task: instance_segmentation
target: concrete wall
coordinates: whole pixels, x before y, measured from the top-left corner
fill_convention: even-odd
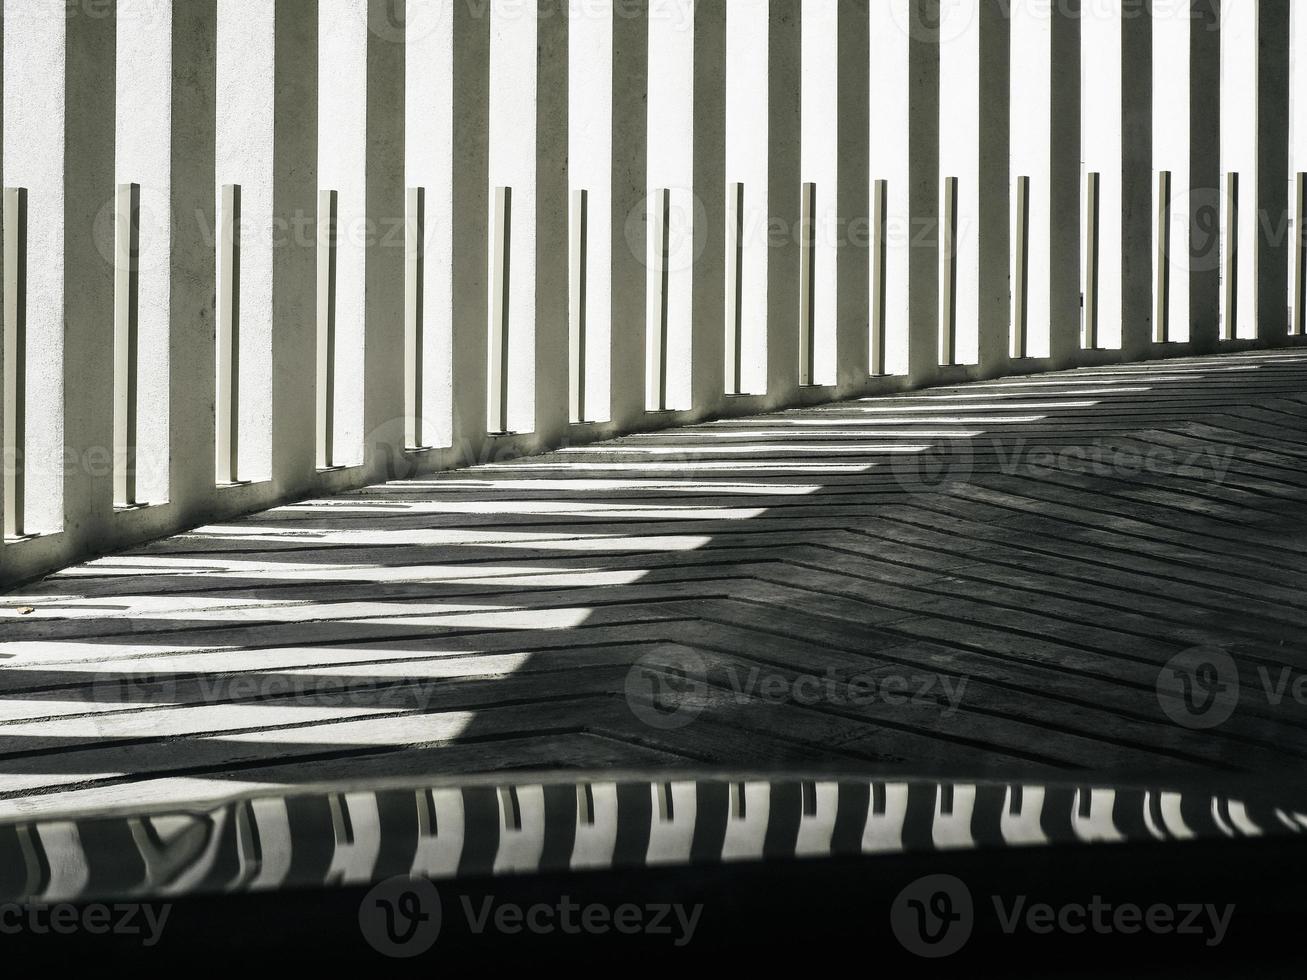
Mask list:
[[[4,0],[3,183],[28,192],[23,289],[5,292],[26,328],[22,446],[6,446],[6,479],[25,488],[24,533],[0,546],[0,583],[30,578],[78,559],[289,500],[643,429],[1002,374],[1285,342],[1288,154],[1289,33],[1282,7],[1261,2],[1248,17],[1195,0],[1191,27],[1150,22],[1146,3],[1094,4],[1090,25],[1076,5],[926,0],[493,0],[125,0],[67,5],[60,0]],[[114,200],[121,182],[142,185],[138,382],[139,507],[114,508]],[[337,255],[334,467],[315,468],[319,189],[339,191],[341,232]],[[1257,143],[1245,194],[1239,340],[1218,340],[1219,264],[1198,234],[1247,140]],[[495,188],[512,185],[508,434],[488,431]],[[1113,176],[1100,231],[1111,311],[1097,351],[1081,349],[1079,305],[1083,276],[1083,156]],[[215,455],[221,300],[239,297],[236,484],[219,486]],[[747,185],[741,391],[729,396],[727,182]],[[815,385],[799,386],[802,183],[818,184]],[[960,178],[958,364],[941,364],[943,179]],[[1030,338],[1024,358],[1012,357],[1013,185],[1031,177]],[[1155,169],[1174,171],[1172,253],[1173,343],[1153,342],[1157,274]],[[578,255],[572,240],[576,190],[587,190],[585,418],[569,417]],[[239,270],[218,276],[223,184],[240,184]],[[408,263],[409,189],[424,190],[421,253]],[[665,285],[653,207],[665,189],[672,203]],[[885,292],[885,364],[871,374],[878,288]],[[888,181],[884,248],[872,223],[879,180]],[[420,317],[406,300],[407,269],[421,269]],[[421,361],[406,360],[406,328],[421,324]],[[423,417],[421,444],[406,444],[413,411]]]

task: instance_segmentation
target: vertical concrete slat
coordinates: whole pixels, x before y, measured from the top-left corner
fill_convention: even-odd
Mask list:
[[[817,199],[817,186],[814,182],[803,183],[800,206],[801,214],[799,221],[799,269],[798,370],[800,386],[812,386],[815,382],[815,345],[816,341],[815,302],[816,245],[815,234]]]
[[[487,430],[487,325],[489,313],[490,204],[489,157],[485,134],[488,130],[490,35],[489,11],[471,4],[453,3],[452,19],[453,70],[450,82],[453,114],[452,217],[452,363],[454,456],[456,462],[471,463],[479,460]]]
[[[1156,217],[1154,242],[1156,255],[1155,267],[1157,280],[1154,288],[1155,308],[1153,323],[1153,343],[1158,344],[1168,343],[1171,339],[1170,283],[1171,279],[1170,263],[1171,243],[1172,171],[1161,170],[1157,172],[1155,206]]]
[[[851,393],[865,382],[870,371],[871,279],[872,210],[870,188],[869,100],[870,92],[870,28],[868,0],[840,0],[838,7],[838,99],[837,226],[840,236],[837,254],[837,356],[837,378],[841,393]]]
[[[425,190],[420,187],[410,187],[406,193],[405,238],[404,391],[405,447],[409,449],[423,448],[423,416],[424,359]]]
[[[404,358],[405,248],[406,190],[405,177],[406,0],[368,0],[365,199],[367,234],[364,264],[364,320],[363,457],[371,480],[393,479],[403,473],[398,463],[405,447]]]
[[[1146,358],[1154,333],[1154,237],[1156,226],[1154,199],[1152,73],[1153,50],[1151,0],[1123,0],[1121,45],[1122,97],[1122,218],[1120,247],[1122,251],[1121,318],[1123,358],[1130,361]]]
[[[1292,223],[1293,233],[1291,246],[1293,250],[1292,309],[1291,334],[1295,336],[1307,335],[1307,268],[1307,194],[1307,173],[1297,171],[1295,175],[1294,212]]]
[[[940,364],[951,366],[957,364],[957,353],[958,219],[957,215],[959,178],[951,176],[943,178],[943,200],[941,220],[941,249],[942,277],[940,327]]]
[[[800,385],[801,355],[800,328],[801,298],[800,294],[802,165],[801,145],[802,123],[802,17],[801,0],[769,0],[768,131],[767,326],[767,404],[776,405],[792,401]]]
[[[537,446],[556,446],[568,433],[569,297],[569,114],[569,0],[537,0],[537,33],[536,212],[533,218],[536,236],[535,361],[535,435]]]
[[[333,469],[335,464],[336,364],[338,274],[338,244],[340,237],[338,213],[338,192],[332,188],[318,191],[317,218],[317,286],[316,372],[315,381],[316,403],[316,465],[319,470]]]
[[[1085,251],[1084,258],[1085,270],[1083,310],[1083,331],[1082,344],[1085,349],[1097,349],[1099,345],[1100,308],[1101,190],[1101,172],[1088,172],[1086,176],[1086,206]]]
[[[629,429],[643,416],[645,405],[645,350],[648,278],[643,227],[637,219],[646,209],[648,177],[649,0],[618,0],[614,4],[613,35],[612,159],[611,292],[611,419],[615,429]]]
[[[1029,281],[1030,263],[1030,194],[1031,180],[1028,175],[1019,175],[1015,181],[1014,222],[1014,256],[1012,282],[1012,320],[1010,354],[1012,360],[1028,357],[1030,293]]]
[[[97,218],[111,216],[115,187],[115,103],[117,60],[117,11],[111,7],[100,17],[66,17],[64,91],[65,95],[63,180],[64,202],[63,376],[64,380],[64,537],[60,551],[66,556],[102,551],[111,542],[113,515],[113,362],[105,353],[110,335],[114,303],[111,221],[97,228]]]
[[[513,196],[511,186],[495,188],[495,208],[491,231],[492,266],[490,272],[491,293],[489,331],[487,339],[488,360],[486,370],[487,415],[489,432],[493,434],[506,434],[509,430],[509,361],[511,346],[511,277],[513,272],[511,260],[513,229]]]
[[[1188,189],[1190,341],[1197,353],[1210,352],[1217,348],[1221,302],[1220,228],[1221,166],[1221,0],[1191,0],[1189,14],[1189,159],[1190,181]]]
[[[1080,349],[1081,286],[1080,251],[1081,123],[1081,0],[1061,0],[1051,6],[1051,44],[1050,197],[1051,207],[1050,262],[1049,350],[1054,369],[1072,366],[1077,362]]]
[[[726,101],[726,4],[707,0],[693,0],[693,83],[692,186],[694,209],[687,219],[694,223],[691,316],[691,405],[696,418],[715,413],[724,403],[725,380],[724,369],[726,172],[725,165]]]
[[[979,373],[986,378],[1003,373],[1008,362],[1012,293],[1010,258],[1011,238],[1010,60],[1011,31],[1007,0],[980,0],[979,13],[979,180],[979,219],[978,322]]]
[[[272,259],[272,354],[271,471],[275,494],[281,497],[302,495],[315,485],[317,457],[316,370],[318,272],[318,156],[319,24],[318,0],[276,0],[274,13],[272,213],[274,217],[274,243]]]
[[[589,266],[588,236],[589,232],[589,191],[577,188],[572,194],[569,254],[570,259],[569,292],[570,301],[569,320],[568,414],[570,424],[586,423],[587,333],[587,301]]]
[[[1220,340],[1234,340],[1238,337],[1240,282],[1240,255],[1242,247],[1240,235],[1240,174],[1234,170],[1225,173],[1225,222],[1226,236],[1224,252],[1222,316]]]
[[[17,538],[25,535],[25,487],[24,464],[26,397],[26,191],[21,188],[5,188],[1,218],[3,229],[3,250],[0,255],[3,266],[3,399],[0,403],[0,410],[3,414],[3,440],[0,444],[0,462],[3,466],[3,528],[0,538]]]
[[[217,364],[215,403],[216,481],[220,486],[239,482],[240,382],[240,185],[226,184],[222,186],[219,218],[216,335],[215,353]]]
[[[726,203],[725,292],[724,367],[726,378],[726,394],[739,395],[743,390],[742,364],[743,328],[743,292],[746,189],[744,182],[733,182],[728,185]]]
[[[139,330],[140,184],[127,183],[116,186],[114,212],[114,316],[113,320],[114,420],[114,503],[116,507],[129,508],[137,505]]]
[[[940,249],[939,136],[940,19],[939,0],[913,0],[909,26],[909,89],[906,95],[909,102],[908,165],[909,182],[908,335],[909,381],[915,386],[927,385],[937,378],[939,370]]]
[[[1257,83],[1257,152],[1256,199],[1258,212],[1256,249],[1257,337],[1272,343],[1282,341],[1288,333],[1288,289],[1289,237],[1288,233],[1290,21],[1290,4],[1271,0],[1259,0],[1258,12]]]
[[[215,492],[215,309],[217,273],[216,222],[217,0],[172,0],[171,73],[171,119],[169,173],[171,224],[169,280],[169,495],[177,526],[188,526],[208,519]]]
[[[888,238],[888,180],[876,179],[871,188],[871,264],[869,289],[870,297],[870,320],[868,336],[869,352],[868,370],[873,377],[887,374],[887,328],[888,264],[889,243]]]
[[[653,246],[652,269],[658,297],[655,307],[656,322],[651,325],[649,359],[647,378],[650,400],[649,411],[662,412],[668,410],[668,361],[670,302],[670,238],[672,218],[671,207],[671,188],[659,188],[652,195]]]

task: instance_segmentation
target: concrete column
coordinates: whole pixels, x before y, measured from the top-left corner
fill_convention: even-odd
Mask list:
[[[939,187],[939,31],[940,19],[939,0],[912,0],[908,25],[908,178],[909,182],[908,315],[908,344],[909,380],[914,386],[933,382],[939,371],[940,194]]]
[[[19,353],[11,349],[17,339],[8,332],[15,327],[7,315],[6,302],[11,283],[5,278],[8,222],[3,214],[4,186],[3,152],[4,87],[3,71],[0,67],[0,573],[3,573],[5,540],[10,534],[22,535],[24,488],[21,483],[22,464],[15,450],[22,409],[10,401],[17,401],[21,388],[16,372],[21,363],[13,360]],[[0,61],[4,48],[4,3],[0,0]]]
[[[271,469],[275,495],[283,498],[307,493],[315,478],[315,368],[317,272],[316,228],[318,165],[319,10],[317,0],[276,0],[274,16],[274,42],[272,207],[274,243],[272,259],[272,400]]]
[[[1258,219],[1256,270],[1258,339],[1277,343],[1285,338],[1288,328],[1288,268],[1290,243],[1288,232],[1288,160],[1290,44],[1290,5],[1276,0],[1259,0],[1258,10],[1257,75],[1257,181],[1256,196]]]
[[[1190,40],[1189,137],[1190,182],[1188,207],[1190,340],[1197,352],[1213,352],[1218,345],[1221,298],[1220,203],[1221,161],[1221,112],[1213,110],[1221,101],[1221,0],[1191,0]]]
[[[535,433],[540,445],[555,445],[567,434],[569,421],[569,226],[570,204],[568,169],[569,96],[568,75],[569,0],[538,0],[535,225],[536,246],[535,349]]]
[[[405,192],[405,81],[406,33],[404,0],[369,0],[367,9],[365,210],[367,223],[364,264],[364,460],[369,464],[371,479],[386,479],[401,475],[390,463],[404,450],[405,430],[404,382]]]
[[[1153,36],[1150,0],[1123,0],[1121,45],[1122,99],[1121,113],[1122,125],[1121,323],[1123,356],[1127,361],[1146,358],[1153,338],[1154,302],[1153,282],[1157,215],[1154,198],[1152,78]]]
[[[486,437],[486,412],[489,226],[489,156],[485,135],[488,129],[490,18],[470,4],[454,3],[452,7],[452,75],[450,82],[452,108],[453,153],[450,180],[453,235],[451,257],[453,427],[455,448],[453,462],[467,464],[477,460]]]
[[[98,550],[105,546],[112,527],[113,363],[107,352],[114,305],[112,230],[115,168],[116,14],[111,8],[101,17],[55,15],[65,22],[63,83],[54,82],[63,111],[62,154],[62,215],[49,216],[62,222],[62,297],[57,301],[62,311],[63,442],[66,464],[63,475],[64,540],[59,550],[67,555]],[[41,153],[59,153],[61,149],[42,144]],[[35,297],[29,288],[29,316]],[[43,355],[50,358],[55,348],[47,348]]]
[[[802,21],[801,0],[770,0],[768,7],[769,68],[768,77],[768,175],[767,320],[767,404],[776,405],[792,401],[799,386],[800,316],[800,283],[801,147]]]
[[[1010,21],[1006,0],[979,0],[979,177],[979,256],[978,339],[980,374],[988,378],[1003,373],[1008,363],[1011,304],[1010,121]]]
[[[1056,368],[1072,366],[1076,362],[1080,347],[1080,271],[1081,73],[1080,0],[1062,0],[1052,4],[1051,38],[1050,197],[1052,223],[1048,261],[1050,265],[1049,348],[1052,365]],[[1136,78],[1131,84],[1145,84]]]
[[[19,229],[13,225],[17,214],[4,214],[4,203],[9,200],[18,205],[20,199],[4,192],[3,163],[4,74],[0,68],[0,575],[4,571],[5,539],[11,536],[21,537],[24,533],[25,483],[19,446],[25,409],[25,351],[18,346],[19,296],[10,295],[19,285],[17,275],[20,266],[7,266],[5,254],[11,241],[17,242]],[[0,61],[4,50],[4,4],[0,1]],[[6,269],[16,274],[7,278]]]
[[[648,173],[649,0],[614,0],[613,30],[611,204],[611,420],[616,429],[630,429],[643,415],[645,406],[644,369],[648,284],[643,225],[639,219],[646,205]]]
[[[837,376],[841,394],[853,392],[867,380],[870,314],[870,251],[869,125],[870,45],[868,0],[840,0],[838,11],[838,92],[837,229],[839,234],[837,260]]]
[[[725,177],[726,87],[726,3],[715,0],[693,0],[693,100],[692,171],[693,210],[687,217],[692,224],[691,319],[691,404],[697,417],[715,412],[724,401],[725,379],[725,281],[726,201]],[[650,133],[651,141],[661,137],[656,133]]]
[[[170,379],[169,476],[176,526],[187,526],[207,519],[215,491],[214,418],[215,387],[216,215],[216,71],[217,19],[216,0],[172,0],[171,69],[171,117],[169,181],[172,222],[169,268],[170,297],[169,318]]]

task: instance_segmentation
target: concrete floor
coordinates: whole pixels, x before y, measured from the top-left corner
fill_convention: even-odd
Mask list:
[[[1278,352],[1079,370],[808,409],[652,434],[297,504],[85,564],[0,598],[0,818],[118,804],[206,799],[236,790],[364,778],[531,769],[793,769],[950,777],[1179,778],[1202,770],[1293,777],[1307,771],[1307,699],[1293,696],[1307,662],[1307,354]],[[1236,661],[1238,706],[1214,728],[1180,724],[1158,693],[1158,678],[1175,656],[1216,647]]]

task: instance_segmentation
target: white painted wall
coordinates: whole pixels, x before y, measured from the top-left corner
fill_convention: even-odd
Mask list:
[[[726,141],[726,184],[743,183],[745,200],[741,268],[741,388],[743,393],[764,394],[767,388],[767,352],[769,240],[773,230],[769,225],[769,134],[768,101],[769,41],[768,0],[732,0],[727,4]],[[774,233],[778,235],[795,235],[797,215],[781,220]]]
[[[1122,35],[1121,0],[1098,0],[1086,7],[1081,23],[1082,71],[1082,147],[1083,173],[1100,172],[1098,347],[1120,349],[1122,339],[1123,265],[1121,247],[1123,228],[1123,188],[1122,153],[1123,142]],[[1082,252],[1082,291],[1086,287]],[[1080,198],[1086,200],[1083,177]]]
[[[941,221],[944,217],[943,188],[945,177],[958,177],[956,327],[956,364],[976,364],[979,359],[979,214],[980,202],[979,127],[980,29],[974,0],[941,0],[940,103],[940,145]],[[947,274],[947,257],[943,253],[941,236],[941,314]],[[944,352],[943,324],[941,319],[941,356]]]
[[[870,177],[873,199],[877,180],[887,180],[886,243],[886,374],[906,374],[908,369],[908,259],[913,230],[909,213],[908,156],[909,109],[908,98],[908,35],[903,27],[911,22],[909,11],[910,0],[880,0],[870,5]]]
[[[1240,173],[1238,292],[1238,338],[1255,338],[1257,334],[1256,241],[1258,229],[1256,169],[1257,163],[1257,38],[1258,0],[1222,4],[1221,122],[1222,220],[1222,270],[1230,231],[1225,225],[1225,173]],[[1228,311],[1222,310],[1223,324]]]
[[[849,233],[838,223],[838,150],[839,0],[802,0],[802,182],[817,185],[817,204],[814,233],[816,254],[814,283],[815,341],[813,355],[814,384],[834,385],[837,376],[836,345],[837,256],[842,237]]]
[[[117,42],[116,184],[139,183],[140,187],[138,363],[137,502],[155,504],[166,502],[169,496],[169,407],[171,287],[171,51],[172,5],[151,0],[122,0],[118,5]],[[180,215],[178,220],[197,220]]]
[[[64,235],[65,11],[63,0],[4,0],[3,72],[4,76],[3,185],[27,188],[29,193],[27,315],[26,488],[27,530],[46,534],[63,529],[64,363]],[[104,261],[112,262],[112,201],[97,221],[96,240],[104,243]]]
[[[1028,356],[1045,358],[1050,352],[1051,282],[1049,257],[1051,253],[1051,11],[1055,5],[1046,0],[1013,0],[1011,28],[1011,154],[1012,200],[1015,201],[1018,177],[1030,177],[1028,312]],[[1012,242],[1014,261],[1017,229],[1014,221]]]
[[[453,443],[452,360],[453,298],[452,274],[453,226],[452,168],[453,164],[453,9],[448,0],[408,0],[406,13],[409,32],[406,59],[406,186],[425,188],[425,241],[423,322],[424,337],[422,417],[424,442],[435,447],[447,447]]]
[[[273,84],[275,0],[218,0],[216,175],[217,215],[221,221],[221,187],[227,183],[241,186],[240,270],[239,477],[247,481],[267,480],[271,475],[271,457],[273,248],[286,246],[297,225],[273,214]]]
[[[588,190],[588,218],[586,308],[586,359],[585,396],[587,422],[610,420],[610,377],[612,314],[612,293],[613,25],[613,0],[569,0],[569,191]]]
[[[1154,45],[1153,91],[1154,95],[1153,146],[1155,171],[1171,170],[1172,174],[1172,206],[1169,224],[1171,241],[1169,264],[1171,283],[1169,294],[1171,340],[1186,341],[1190,338],[1189,278],[1192,265],[1190,254],[1190,206],[1194,203],[1207,207],[1215,219],[1216,199],[1194,201],[1190,191],[1191,173],[1189,158],[1190,130],[1190,13],[1188,4],[1172,1],[1154,3],[1153,35]],[[1202,251],[1198,261],[1210,265],[1218,260],[1217,248]],[[1159,280],[1155,261],[1153,282],[1155,294]]]
[[[1290,139],[1289,186],[1289,207],[1291,226],[1289,257],[1290,270],[1289,277],[1290,311],[1293,315],[1295,279],[1296,235],[1302,231],[1292,225],[1297,206],[1296,197],[1296,173],[1307,171],[1307,63],[1297,57],[1299,51],[1307,51],[1307,15],[1300,4],[1291,6],[1291,58],[1289,135]]]
[[[535,426],[536,246],[537,46],[537,12],[534,0],[491,0],[489,6],[491,21],[489,161],[490,187],[512,186],[512,217],[511,246],[508,429],[513,432],[531,432]],[[490,227],[494,229],[494,192],[490,196]]]
[[[651,271],[648,282],[646,381],[647,407],[654,407],[653,360],[660,316],[658,279],[656,274],[653,207],[655,191],[663,187],[671,190],[668,277],[667,407],[674,410],[690,409],[692,402],[691,390],[693,269],[701,244],[697,226],[705,219],[693,187],[694,111],[694,38],[693,17],[695,0],[649,0],[649,77],[652,81],[649,88],[647,181],[650,195],[647,201],[645,244],[646,267]],[[640,236],[627,233],[628,243]]]
[[[369,225],[366,210],[366,158],[367,0],[319,0],[319,188],[338,191],[335,395],[333,463],[341,467],[363,462],[363,423],[365,324],[365,264],[367,238],[382,231]]]

